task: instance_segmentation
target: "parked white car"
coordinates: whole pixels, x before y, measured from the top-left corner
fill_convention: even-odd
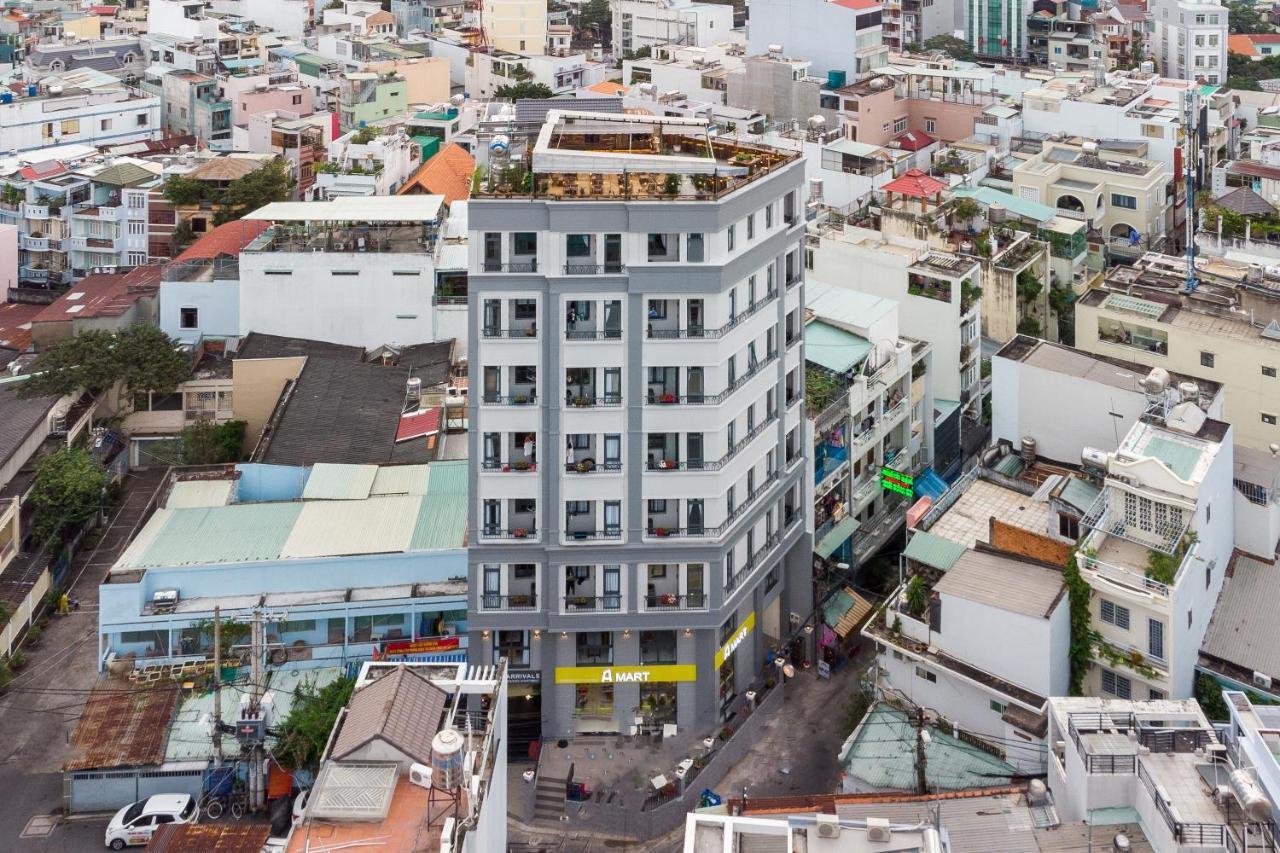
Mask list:
[[[188,823],[196,818],[197,804],[194,798],[186,794],[155,795],[120,809],[110,821],[105,833],[105,844],[113,850],[121,850],[130,845],[146,845],[157,827],[169,823]]]

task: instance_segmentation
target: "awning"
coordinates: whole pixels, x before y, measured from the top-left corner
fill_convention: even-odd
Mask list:
[[[856,518],[849,516],[836,523],[815,545],[815,553],[825,560],[838,548],[855,532],[859,525]]]
[[[872,604],[848,587],[844,587],[833,595],[824,608],[824,622],[831,627],[840,638],[845,638],[864,622],[873,609]]]
[[[942,571],[948,571],[966,551],[965,546],[924,531],[915,531],[903,553],[905,557]]]

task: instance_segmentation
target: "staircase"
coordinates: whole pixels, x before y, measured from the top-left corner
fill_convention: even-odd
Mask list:
[[[557,822],[564,813],[567,780],[540,775],[537,780],[535,792],[534,815],[534,821],[553,821]]]

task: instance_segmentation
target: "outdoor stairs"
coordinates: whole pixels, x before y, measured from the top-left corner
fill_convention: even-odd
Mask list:
[[[534,821],[559,821],[564,812],[566,801],[565,797],[567,785],[567,779],[557,779],[546,776],[539,775],[535,791],[534,816]]]

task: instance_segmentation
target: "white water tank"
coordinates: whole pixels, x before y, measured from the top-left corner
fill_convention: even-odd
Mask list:
[[[1249,771],[1243,767],[1232,772],[1229,777],[1229,783],[1238,801],[1250,820],[1255,821],[1270,821],[1272,814],[1271,804]]]
[[[1193,381],[1185,381],[1178,384],[1178,390],[1183,401],[1197,402],[1199,398],[1199,392],[1198,385]]]
[[[465,740],[455,729],[447,728],[439,731],[432,740],[432,783],[438,790],[454,790],[461,786]]]
[[[1171,378],[1169,372],[1163,368],[1156,367],[1152,369],[1148,375],[1141,380],[1139,384],[1147,394],[1161,394],[1168,386]]]

